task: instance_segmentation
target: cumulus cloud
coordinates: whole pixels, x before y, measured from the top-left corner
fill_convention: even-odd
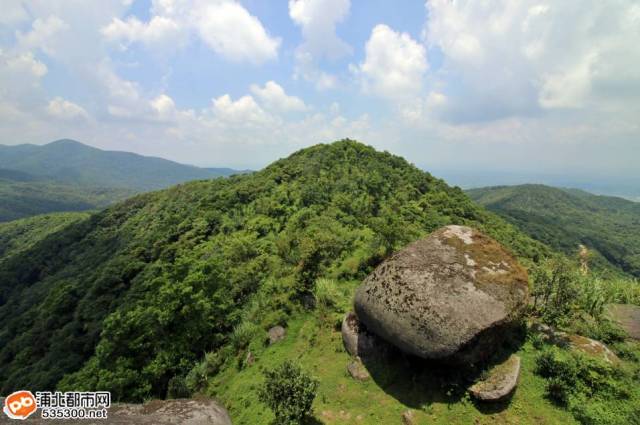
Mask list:
[[[233,61],[258,64],[277,58],[281,40],[270,35],[259,20],[248,12],[241,4],[233,0],[217,0],[213,1],[195,0],[155,0],[150,11],[154,14],[148,22],[143,22],[135,17],[130,17],[124,21],[115,17],[112,22],[101,30],[103,34],[110,41],[124,41],[128,44],[137,42],[150,46],[161,44],[165,47],[170,44],[177,49],[191,33],[197,37],[219,55]]]
[[[252,85],[251,88],[252,93],[258,97],[268,108],[284,112],[295,111],[304,111],[306,107],[305,103],[299,97],[287,95],[284,89],[280,85],[273,81],[268,81],[262,88],[257,85]]]
[[[44,19],[38,18],[33,21],[31,30],[27,33],[17,32],[16,36],[20,47],[24,49],[40,49],[49,55],[53,55],[56,53],[55,38],[56,33],[67,30],[70,27],[60,18],[52,15]]]
[[[429,47],[441,51],[445,62],[437,78],[443,85],[449,101],[441,111],[443,117],[455,122],[465,122],[500,119],[512,116],[533,116],[550,109],[580,109],[615,104],[625,97],[640,97],[640,48],[640,5],[631,0],[616,0],[612,3],[571,0],[556,2],[533,0],[518,2],[503,1],[481,2],[467,0],[452,2],[444,0],[433,0],[426,3],[429,18],[424,31],[425,40]]]
[[[382,24],[375,26],[365,47],[365,61],[358,66],[353,68],[360,79],[364,91],[373,93],[386,98],[395,99],[419,96],[422,87],[424,74],[428,68],[425,48],[406,33],[396,32],[387,26]]]
[[[249,124],[264,123],[269,121],[269,117],[261,107],[256,102],[252,96],[248,95],[243,96],[234,101],[228,93],[212,100],[213,111],[217,117],[228,123],[238,123]]]
[[[118,18],[114,18],[112,22],[101,30],[106,39],[110,41],[119,41],[128,44],[135,42],[141,42],[149,45],[166,44],[170,42],[174,42],[180,33],[180,29],[177,23],[173,20],[169,18],[161,16],[154,16],[148,23],[144,23],[134,17],[130,17],[124,21]]]
[[[350,0],[289,0],[289,14],[294,23],[300,27],[304,41],[296,50],[295,54],[296,66],[294,72],[294,78],[302,78],[315,84],[317,90],[326,90],[336,87],[338,77],[320,69],[320,62],[324,59],[335,60],[352,53],[352,47],[336,35],[336,26],[345,20],[349,13],[350,5]]]
[[[85,109],[78,105],[70,101],[64,99],[60,97],[56,97],[50,101],[47,107],[47,113],[53,117],[59,119],[67,120],[84,119],[88,119],[89,116]]]
[[[336,25],[344,20],[348,15],[350,7],[350,0],[289,0],[289,14],[294,23],[301,27],[304,42],[300,48],[318,58],[325,57],[336,59],[352,52],[351,47],[336,35]]]

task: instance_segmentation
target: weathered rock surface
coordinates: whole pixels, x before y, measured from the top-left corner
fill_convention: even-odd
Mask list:
[[[610,304],[605,307],[605,313],[607,317],[616,323],[627,333],[629,337],[640,341],[640,307],[638,306],[627,304]]]
[[[488,376],[484,379],[477,382],[469,388],[469,393],[478,400],[483,401],[501,401],[508,397],[516,388],[520,372],[520,358],[516,355],[512,355],[504,362],[495,366],[488,371]]]
[[[348,373],[355,379],[360,381],[364,381],[370,378],[370,375],[359,358],[357,358],[349,362],[347,369]]]
[[[286,335],[286,331],[283,327],[278,325],[273,327],[268,330],[269,343],[271,345],[283,339]]]
[[[362,357],[366,357],[372,355],[376,350],[376,337],[367,331],[365,327],[360,323],[354,312],[350,312],[345,315],[342,323],[341,330],[343,343],[346,350],[350,355]]]
[[[63,422],[67,424],[100,425],[122,425],[129,424],[152,425],[232,425],[231,419],[226,409],[213,400],[205,399],[200,400],[190,399],[176,399],[172,400],[154,400],[144,404],[115,404],[108,410],[108,419],[92,419],[55,421],[40,418],[40,411],[36,411],[32,416],[28,418],[27,423],[40,424],[49,424],[53,422]],[[0,423],[14,422],[2,414],[0,418]]]
[[[541,334],[544,340],[554,345],[579,351],[591,356],[599,358],[611,364],[616,364],[620,362],[619,357],[603,343],[577,334],[570,334],[560,331],[554,329],[548,325],[536,323],[532,326],[532,330]]]
[[[519,316],[528,299],[528,281],[526,271],[500,244],[482,233],[464,226],[447,226],[436,231],[426,238],[414,242],[385,261],[367,278],[357,290],[354,303],[357,316],[367,329],[408,353],[427,359],[444,359],[455,362],[477,362],[489,356],[504,334],[504,330]]]

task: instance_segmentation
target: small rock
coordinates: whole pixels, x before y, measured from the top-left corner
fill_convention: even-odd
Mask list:
[[[417,423],[415,417],[415,413],[411,410],[406,410],[402,415],[402,420],[404,425],[416,425]]]
[[[347,369],[350,375],[355,379],[360,381],[364,381],[370,378],[370,374],[366,369],[359,358],[355,358],[357,359],[353,360],[348,364]]]
[[[516,388],[520,371],[520,358],[516,355],[511,355],[506,361],[494,367],[488,371],[488,376],[484,379],[477,382],[469,388],[469,391],[474,398],[481,401],[498,401],[502,400],[511,394]]]
[[[286,333],[286,331],[284,327],[278,325],[273,327],[268,330],[269,344],[271,345],[281,340],[285,337]]]

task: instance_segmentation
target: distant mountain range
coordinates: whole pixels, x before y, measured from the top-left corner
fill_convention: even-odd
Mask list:
[[[153,157],[148,157],[126,152],[105,151],[71,140],[59,140],[42,146],[28,144],[12,146],[0,145],[0,222],[55,211],[78,211],[99,208],[137,193],[160,189],[188,181],[214,178],[247,172],[224,168],[200,168]]]
[[[517,186],[500,186],[466,190],[466,193],[475,201],[511,222],[535,239],[569,255],[576,255],[580,243],[594,251],[596,255],[593,260],[596,265],[609,266],[640,278],[640,203],[616,197],[595,195],[576,189],[563,189],[540,185],[519,185]]]

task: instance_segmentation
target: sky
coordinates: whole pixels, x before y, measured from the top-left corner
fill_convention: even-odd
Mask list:
[[[417,1],[410,0],[2,0],[0,19],[0,144],[43,143],[69,137],[102,149],[130,151],[196,165],[257,169],[304,147],[348,137],[399,155],[439,175],[458,175],[472,181],[479,176],[530,176],[559,175],[566,179],[611,179],[640,182],[640,2],[636,0],[520,0]]]

